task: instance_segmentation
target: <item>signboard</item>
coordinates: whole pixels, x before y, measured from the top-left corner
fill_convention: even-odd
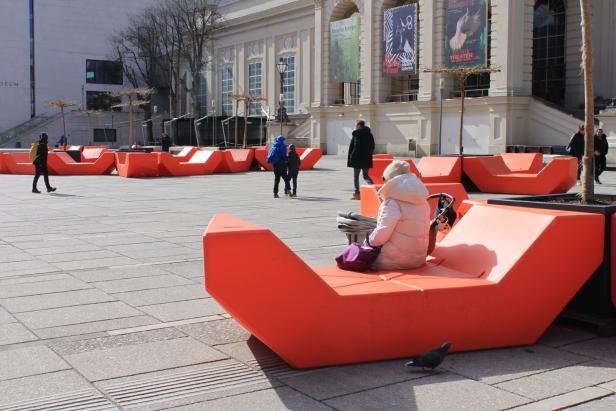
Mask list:
[[[332,22],[330,26],[330,83],[355,82],[359,80],[359,21],[358,14],[346,19]]]
[[[388,9],[384,11],[384,40],[383,73],[386,76],[392,76],[411,75],[417,73],[417,3],[397,7]]]
[[[445,50],[445,66],[448,68],[487,66],[487,23],[488,9],[487,0],[446,0],[446,27]]]

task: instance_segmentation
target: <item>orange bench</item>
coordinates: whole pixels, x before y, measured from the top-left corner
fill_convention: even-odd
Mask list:
[[[199,175],[212,174],[223,160],[223,153],[220,151],[206,150],[196,150],[188,160],[183,160],[187,157],[182,157],[174,156],[169,153],[159,153],[159,175],[164,176],[182,176]]]
[[[130,152],[116,152],[115,154],[116,166],[119,176],[131,178],[156,177],[158,176],[158,153]]]
[[[85,146],[81,152],[81,162],[93,162],[97,160],[104,153],[109,150],[105,147],[101,146]]]
[[[376,218],[381,204],[381,200],[377,192],[383,186],[379,184],[377,185],[362,185],[360,188],[360,212],[363,216]],[[453,196],[456,200],[454,204],[454,209],[456,212],[464,200],[468,200],[468,194],[461,183],[442,184],[438,183],[436,184],[425,184],[429,194],[447,193]],[[430,201],[431,211],[432,216],[436,207],[436,200]]]
[[[229,173],[246,172],[250,170],[254,159],[254,149],[227,149],[220,152],[223,154],[223,159],[213,172],[218,173]]]
[[[568,157],[555,158],[539,171],[535,173],[527,173],[513,172],[509,169],[501,156],[489,156],[485,157],[465,157],[463,165],[464,171],[481,192],[491,193],[526,194],[550,194],[565,193],[575,185],[577,180],[577,159]]]
[[[76,162],[67,152],[55,152],[49,153],[48,160],[48,167],[50,174],[61,175],[107,175],[112,173],[115,168],[115,155],[111,152],[104,152],[99,158],[92,162]]]
[[[531,173],[536,174],[543,168],[543,154],[539,153],[502,153],[500,156],[509,170],[515,173],[519,172],[522,173]]]
[[[417,166],[421,178],[424,183],[461,183],[462,167],[462,163],[459,157],[455,157],[422,157]]]
[[[0,152],[0,174],[5,174],[9,173],[5,160],[5,155],[8,153]]]
[[[247,223],[229,215],[215,215],[203,235],[204,265],[207,291],[245,328],[292,366],[297,368],[316,367],[409,357],[451,341],[454,352],[534,344],[601,263],[603,255],[603,215],[483,205],[475,205],[451,231],[435,250],[433,260],[418,269],[365,274],[345,271],[332,267],[312,269],[268,229]],[[230,258],[240,247],[243,258]],[[576,254],[585,258],[568,259],[561,256]]]
[[[174,155],[174,157],[178,159],[182,162],[188,162],[193,155],[193,154],[200,150],[199,148],[192,146],[184,146],[179,153]]]
[[[299,156],[301,161],[300,170],[312,170],[316,164],[322,157],[322,150],[317,148],[297,148],[296,150]],[[271,164],[267,163],[266,159],[270,148],[264,147],[257,147],[255,150],[255,159],[260,166],[264,169],[270,171],[274,170]]]
[[[4,160],[5,166],[7,173],[14,174],[30,175],[34,175],[35,168],[32,162],[29,157],[29,152],[8,152],[4,154]]]
[[[382,176],[386,168],[394,159],[390,158],[373,158],[373,167],[369,171],[369,175],[375,184],[383,184]],[[412,159],[406,158],[395,158],[395,160],[399,160],[406,161],[410,167],[410,171],[416,175],[421,178],[420,174]]]

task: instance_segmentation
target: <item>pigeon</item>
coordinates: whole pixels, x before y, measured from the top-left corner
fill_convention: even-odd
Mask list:
[[[419,356],[414,358],[410,361],[405,364],[406,367],[421,367],[424,369],[428,368],[433,370],[440,365],[446,356],[449,349],[451,348],[452,344],[448,342],[446,342],[438,348],[427,352]]]

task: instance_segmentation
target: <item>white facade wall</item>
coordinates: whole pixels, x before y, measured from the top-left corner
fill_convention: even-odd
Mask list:
[[[0,131],[13,127],[30,119],[30,60],[29,37],[29,20],[28,2],[23,0],[0,1],[0,53],[3,62],[0,66]]]

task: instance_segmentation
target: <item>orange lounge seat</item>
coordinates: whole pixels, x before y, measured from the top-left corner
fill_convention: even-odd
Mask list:
[[[273,166],[267,162],[266,158],[269,151],[269,147],[259,147],[254,149],[254,157],[258,164],[264,169],[268,171],[273,171]]]
[[[394,159],[390,158],[373,158],[373,167],[369,171],[369,175],[375,184],[383,184],[382,176],[385,169]],[[406,158],[395,158],[395,160],[399,160],[406,161],[410,167],[410,171],[416,175],[421,178],[420,174],[412,159]]]
[[[223,159],[214,171],[216,173],[229,173],[246,172],[250,170],[254,159],[254,149],[227,149],[221,151],[223,155]]]
[[[156,177],[158,176],[158,153],[130,152],[116,152],[115,155],[117,172],[119,176],[131,178]]]
[[[9,173],[5,160],[5,155],[8,153],[0,152],[0,174],[5,174]]]
[[[394,156],[391,154],[373,154],[373,159],[388,159],[393,160]]]
[[[460,157],[438,157],[422,157],[417,166],[421,178],[424,183],[461,183],[461,162]]]
[[[93,162],[97,160],[104,153],[108,151],[107,147],[97,146],[87,146],[82,149],[81,155],[81,162]]]
[[[112,173],[115,168],[115,155],[111,152],[104,152],[95,162],[76,162],[67,152],[51,152],[48,157],[48,167],[50,174],[59,175],[107,175]]]
[[[29,152],[8,152],[4,154],[4,159],[5,167],[8,173],[13,174],[30,175],[34,175],[35,168],[32,162],[29,157]]]
[[[174,155],[174,157],[178,159],[182,162],[188,162],[193,155],[198,151],[200,151],[201,150],[197,147],[191,146],[186,146],[182,148],[178,154]]]
[[[464,171],[480,191],[488,193],[529,194],[549,194],[566,193],[577,182],[577,159],[570,157],[564,157],[556,158],[551,161],[537,173],[513,173],[507,166],[501,156],[490,156],[488,157],[465,157],[463,165]]]
[[[378,210],[381,204],[381,200],[378,195],[378,191],[382,185],[364,185],[360,187],[360,212],[363,216],[376,218],[378,214]],[[424,184],[430,194],[447,193],[452,195],[457,200],[454,204],[454,210],[458,211],[463,201],[468,200],[468,194],[461,183],[451,183],[449,184]],[[436,207],[436,200],[430,202],[432,216]]]
[[[223,160],[223,154],[221,151],[207,150],[198,150],[191,155],[189,160],[185,161],[168,153],[159,153],[159,175],[164,176],[182,176],[199,175],[212,174],[216,168]]]
[[[527,173],[536,174],[543,168],[543,154],[539,153],[502,153],[500,155],[508,169],[512,172],[517,173]]]
[[[322,157],[323,154],[321,149],[315,148],[298,148],[296,149],[301,161],[300,170],[312,170],[316,164]],[[268,147],[256,147],[254,155],[257,162],[262,168],[268,171],[273,171],[273,167],[266,160],[269,149]]]
[[[409,357],[451,341],[454,352],[531,344],[538,339],[601,263],[603,256],[603,216],[594,214],[483,205],[476,205],[451,231],[436,249],[432,261],[418,269],[366,274],[343,271],[334,267],[313,269],[307,265],[268,229],[247,223],[228,215],[215,215],[203,236],[206,289],[239,323],[292,366],[298,368],[315,367]],[[242,249],[242,258],[230,258],[238,249]],[[585,258],[568,259],[561,256],[576,254]]]

